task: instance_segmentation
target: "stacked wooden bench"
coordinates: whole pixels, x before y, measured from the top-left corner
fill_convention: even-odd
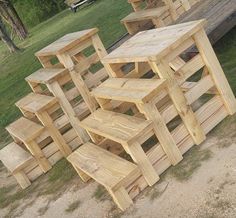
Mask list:
[[[17,172],[16,177],[22,188],[26,188],[34,180],[39,176],[51,169],[54,164],[63,157],[67,157],[76,148],[89,140],[89,136],[83,128],[79,124],[90,112],[95,110],[98,106],[95,100],[90,95],[90,90],[98,85],[109,76],[104,68],[95,66],[95,69],[91,69],[95,64],[99,65],[100,58],[107,54],[105,49],[97,33],[99,31],[95,28],[66,35],[40,51],[36,54],[44,68],[37,71],[26,78],[33,92],[21,99],[16,104],[24,116],[11,124],[6,128],[15,141],[14,146],[20,147],[11,155],[16,156],[16,162],[16,166],[12,168],[12,163],[9,164],[6,160],[10,158],[11,144],[5,147],[0,158],[9,170],[15,175],[15,168],[18,172],[18,164],[20,169],[24,174],[25,181],[21,181]],[[101,146],[107,146],[107,143],[101,143]],[[34,160],[29,163],[28,159]],[[93,45],[93,54],[91,48]],[[18,156],[22,159],[17,159]]]
[[[7,129],[14,139],[14,143],[10,144],[0,152],[0,158],[24,189],[38,176],[47,171],[62,157],[66,157],[84,182],[92,178],[105,187],[120,209],[124,210],[133,203],[132,199],[140,193],[145,187],[154,185],[159,179],[160,174],[172,165],[178,164],[183,158],[183,154],[195,144],[199,146],[206,138],[207,133],[226,117],[236,112],[236,101],[219,63],[204,30],[205,20],[200,20],[141,32],[131,38],[108,55],[97,34],[97,29],[92,29],[70,34],[65,36],[35,54],[44,67],[25,79],[34,91],[16,103],[25,117],[18,120],[9,125]],[[184,58],[184,52],[193,46],[197,47],[199,54],[189,59]],[[15,149],[17,157],[9,161],[9,155]],[[98,62],[103,62],[102,68],[92,67]],[[94,53],[90,52],[92,46]]]
[[[143,1],[141,0],[130,0],[129,2],[133,6],[134,12],[133,12],[121,20],[121,21],[125,26],[129,34],[133,35],[134,34],[140,31],[149,29],[153,27],[159,28],[157,27],[167,26],[175,22],[182,14],[190,9],[195,4],[200,0],[175,0],[177,1],[169,0],[155,0],[150,2],[145,0],[146,6],[144,8],[141,6]]]

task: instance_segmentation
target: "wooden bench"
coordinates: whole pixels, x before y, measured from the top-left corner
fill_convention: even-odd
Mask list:
[[[81,170],[85,175],[85,180],[87,180],[88,176],[92,178],[100,184],[104,186],[110,194],[120,209],[124,210],[132,204],[132,200],[129,195],[125,188],[126,180],[132,179],[134,177],[139,173],[138,167],[134,164],[95,145],[91,143],[86,143],[79,148],[74,152],[67,158],[72,164],[77,171],[81,175]]]
[[[81,126],[86,129],[93,141],[97,144],[100,142],[97,140],[97,136],[103,137],[111,140],[121,144],[125,150],[132,158],[136,162],[145,178],[150,186],[156,183],[159,179],[159,177],[153,168],[150,162],[142,148],[141,145],[144,142],[149,138],[150,132],[154,135],[152,122],[146,120],[123,114],[110,111],[106,111],[101,109],[99,109],[81,122]]]
[[[12,142],[0,150],[0,159],[6,167],[11,173],[15,178],[19,184],[23,189],[27,188],[31,183],[31,182],[24,170],[24,168],[36,161],[34,157],[29,153],[22,148],[17,144],[13,142]]]

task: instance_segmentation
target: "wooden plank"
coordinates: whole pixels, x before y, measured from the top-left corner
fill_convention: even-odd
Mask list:
[[[80,138],[82,142],[87,142],[89,138],[87,134],[84,129],[83,129],[79,126],[79,122],[80,122],[76,117],[76,115],[72,107],[68,101],[65,95],[60,86],[57,82],[55,82],[51,84],[50,83],[49,87],[54,96],[56,96],[65,114],[68,118],[68,119],[75,130]]]
[[[13,173],[21,170],[26,166],[32,162],[34,161],[34,160],[33,156],[22,148],[17,144],[13,142],[12,142],[0,150],[0,159],[9,171],[13,172]]]
[[[140,110],[144,112],[146,118],[152,121],[155,134],[160,142],[161,145],[163,149],[167,155],[173,165],[175,165],[180,162],[183,158],[180,152],[165,123],[161,115],[154,104],[152,103],[148,103],[146,104],[139,104],[139,106]]]
[[[214,51],[204,30],[201,30],[194,35],[194,40],[195,38],[196,45],[205,63],[217,89],[219,93],[220,94],[225,106],[230,114],[233,115],[236,111],[236,101],[233,93],[224,74],[223,70],[216,56]]]
[[[106,187],[108,189],[115,190],[121,186],[124,179],[132,173],[138,170],[136,165],[109,152],[95,145],[90,143],[86,143],[70,155],[67,159],[73,164],[99,183]]]
[[[92,114],[87,118],[81,122],[81,126],[85,128],[85,129],[89,131],[97,134],[104,137],[120,143],[127,143],[131,144],[132,143],[136,140],[139,135],[143,134],[147,131],[151,131],[152,127],[151,121],[147,121],[142,119],[119,113],[112,112],[110,111],[106,111],[99,109],[97,111]]]
[[[153,63],[155,62],[149,62],[152,67],[153,71],[159,75],[160,77],[168,80],[168,92],[179,114],[190,134],[194,140],[196,144],[200,144],[204,139],[205,141],[205,135],[201,127],[192,110],[188,104],[186,99],[181,89],[177,84],[176,80],[174,76],[174,72],[170,69],[168,65],[165,61],[161,61],[159,64]]]
[[[12,123],[8,126],[6,128],[7,131],[12,135],[19,139],[25,143],[34,139],[39,135],[41,134],[44,129],[44,127],[27,119],[23,117],[21,117],[21,118]]]
[[[37,116],[44,126],[46,126],[48,131],[49,131],[50,135],[51,136],[53,140],[56,144],[63,155],[63,156],[67,157],[72,151],[70,147],[69,147],[64,139],[58,129],[54,126],[53,121],[49,115],[46,111],[42,112],[38,112],[37,115]]]

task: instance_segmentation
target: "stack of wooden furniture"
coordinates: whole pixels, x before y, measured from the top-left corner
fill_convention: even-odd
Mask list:
[[[111,77],[91,92],[101,107],[81,122],[81,126],[86,129],[92,139],[93,143],[86,143],[71,154],[68,158],[84,181],[93,178],[107,189],[119,207],[124,210],[132,203],[132,199],[147,186],[151,186],[157,182],[160,174],[166,170],[169,166],[178,164],[182,159],[182,155],[195,144],[200,145],[206,138],[206,134],[211,130],[228,115],[234,114],[236,110],[236,101],[206,34],[204,28],[205,21],[201,20],[142,32],[138,33],[101,60]],[[126,160],[120,158],[116,160],[113,153],[101,149],[96,145],[104,138],[108,138],[121,144],[125,152],[130,155],[133,165],[127,165],[127,170],[123,170]],[[137,107],[136,113],[125,114],[114,112],[115,101],[128,103]],[[195,45],[199,52],[196,56],[188,60],[184,59],[184,52]],[[153,138],[153,144],[148,146],[145,142]],[[135,168],[133,164],[137,166],[139,171]],[[123,164],[119,163],[122,159]]]
[[[178,164],[183,158],[183,154],[195,144],[200,145],[206,138],[206,134],[228,115],[234,114],[236,110],[236,101],[213,49],[204,30],[205,20],[195,21],[151,30],[138,33],[108,55],[97,33],[97,29],[92,29],[66,35],[35,54],[44,67],[25,79],[34,91],[16,103],[25,116],[6,127],[15,141],[0,151],[0,158],[6,166],[12,173],[23,188],[27,187],[33,179],[50,169],[55,162],[64,157],[71,163],[84,182],[92,178],[105,187],[120,209],[124,210],[134,203],[132,199],[140,193],[145,187],[154,185],[159,179],[160,174],[172,165]],[[186,59],[185,52],[194,45],[199,53],[190,59]],[[100,61],[104,65],[97,65]]]
[[[129,34],[133,35],[134,34],[140,31],[149,29],[154,27],[158,28],[159,27],[167,26],[175,22],[180,16],[191,8],[195,4],[201,0],[127,0],[132,6],[134,11],[120,21],[125,25],[125,26]]]
[[[26,80],[34,92],[29,94],[17,102],[16,105],[21,111],[24,116],[18,120],[9,125],[6,129],[14,139],[14,143],[8,145],[0,151],[0,159],[15,177],[23,189],[29,186],[37,177],[51,169],[54,164],[63,157],[67,157],[76,148],[83,143],[89,141],[89,136],[83,128],[79,125],[81,120],[87,116],[99,106],[90,94],[89,90],[97,86],[109,76],[104,68],[99,65],[100,58],[107,54],[105,49],[97,33],[99,31],[95,28],[66,35],[40,51],[36,54],[44,68],[37,71],[26,78]]]

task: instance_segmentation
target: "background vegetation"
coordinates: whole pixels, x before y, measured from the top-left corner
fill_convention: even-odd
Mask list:
[[[23,21],[27,27],[32,27],[44,21],[60,12],[66,8],[67,8],[67,6],[64,2],[64,0],[13,0],[12,2]]]

